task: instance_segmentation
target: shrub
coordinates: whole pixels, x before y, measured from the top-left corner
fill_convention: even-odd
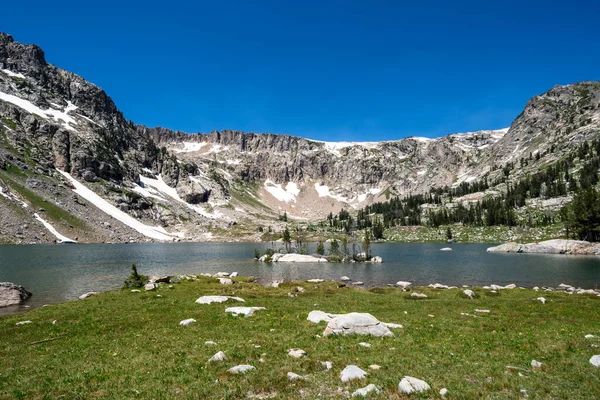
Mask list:
[[[137,269],[135,264],[132,264],[130,274],[128,278],[124,282],[124,288],[138,288],[143,287],[148,280],[148,276],[142,275],[138,273]]]

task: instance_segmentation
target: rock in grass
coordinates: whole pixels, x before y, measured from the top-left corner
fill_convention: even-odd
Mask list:
[[[187,319],[180,321],[179,325],[182,326],[189,326],[191,324],[196,322],[196,320],[191,318],[189,319]]]
[[[10,282],[0,282],[0,307],[4,307],[13,305],[17,305],[22,303],[32,295],[31,293],[21,286]]]
[[[225,302],[229,300],[233,300],[241,302],[245,302],[245,300],[239,297],[225,296],[203,296],[194,301],[198,304],[203,304],[220,303]]]
[[[467,289],[463,291],[464,294],[471,299],[473,299],[473,297],[475,294],[472,290],[468,289]]]
[[[587,339],[593,339],[598,337],[595,335],[590,334],[586,334],[585,337]]]
[[[342,382],[346,382],[357,379],[363,379],[366,377],[367,373],[356,365],[349,365],[344,368],[340,375],[340,380],[341,378]]]
[[[384,325],[391,329],[402,329],[403,327],[402,325],[394,323],[384,323]]]
[[[335,317],[339,315],[337,314],[332,314],[326,313],[322,311],[316,310],[312,310],[308,315],[308,316],[307,320],[314,323],[319,323],[323,321],[328,322]]]
[[[25,320],[27,321],[21,321],[16,323],[15,325],[18,326],[30,324],[33,322],[29,320]]]
[[[213,345],[216,345],[217,343],[213,341],[207,341],[203,344],[211,346]]]
[[[230,307],[225,310],[225,312],[230,313],[231,313],[235,316],[237,316],[241,314],[247,316],[245,317],[249,317],[252,316],[255,311],[261,310],[265,310],[265,307]]]
[[[208,362],[218,362],[226,360],[227,358],[224,352],[220,351],[219,351],[208,360]]]
[[[233,272],[228,276],[231,278],[236,277],[238,276],[238,272]]]
[[[149,283],[145,285],[144,286],[144,290],[147,291],[151,291],[156,289],[157,287],[158,286],[154,283]]]
[[[543,297],[539,297],[535,300],[542,302],[540,303],[545,304],[547,300]]]
[[[324,362],[320,362],[320,365],[323,369],[328,370],[332,369],[332,362],[330,361],[326,361]]]
[[[306,377],[304,376],[302,376],[292,372],[288,372],[287,374],[288,380],[292,381],[301,380],[306,380]]]
[[[374,364],[371,365],[370,364],[368,368],[371,370],[377,370],[381,369],[381,366]]]
[[[532,368],[540,368],[542,367],[542,363],[535,360],[532,360],[531,363]]]
[[[389,328],[370,314],[366,313],[350,313],[336,316],[329,321],[327,327],[322,336],[335,335],[347,335],[352,334],[371,335],[377,337],[390,337],[394,335]]]
[[[427,391],[431,389],[429,385],[425,381],[409,376],[405,376],[399,384],[398,389],[399,394],[409,394],[417,392],[422,392]]]
[[[368,343],[364,342],[360,342],[359,345],[360,346],[370,348],[372,345]]]
[[[396,286],[397,286],[403,289],[408,288],[406,287],[411,286],[412,283],[411,282],[403,281],[398,281],[397,283],[396,281]]]
[[[233,281],[231,279],[227,278],[218,278],[219,282],[223,285],[229,285],[233,284]]]
[[[307,282],[312,283],[321,283],[325,281],[322,279],[310,279],[308,280],[307,281]]]
[[[83,300],[91,296],[98,294],[98,292],[88,292],[80,296],[79,297],[80,300]]]
[[[595,367],[600,367],[600,355],[595,355],[591,357],[589,361],[591,365],[592,365]]]
[[[428,296],[426,294],[422,293],[413,292],[412,294],[411,292],[411,297],[418,298],[427,298]]]
[[[475,312],[478,313],[490,313],[490,310],[482,309],[475,309]]]
[[[448,389],[446,388],[442,388],[439,392],[439,393],[442,397],[446,397],[444,396],[448,393]]]
[[[139,293],[142,292],[138,289],[133,289],[129,292],[134,293]]]
[[[307,354],[304,350],[300,349],[289,349],[288,354],[290,356],[296,358],[301,358],[306,356]]]
[[[374,384],[370,384],[365,387],[356,390],[356,391],[352,393],[352,397],[364,397],[368,396],[369,393],[374,392],[374,394],[379,394],[379,390]]]
[[[242,374],[252,370],[255,370],[255,367],[251,365],[238,365],[229,369],[228,372],[232,373],[233,374]]]

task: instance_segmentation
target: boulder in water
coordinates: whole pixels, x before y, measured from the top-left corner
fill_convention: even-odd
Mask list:
[[[26,300],[33,294],[21,286],[10,282],[0,282],[0,307],[4,307],[13,305],[17,305],[22,304]]]

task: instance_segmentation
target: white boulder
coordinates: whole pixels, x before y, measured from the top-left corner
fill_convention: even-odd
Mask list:
[[[241,302],[245,302],[245,300],[239,297],[225,296],[202,296],[195,301],[195,303],[199,304],[203,304],[220,303],[225,302],[229,300],[233,300]]]
[[[233,284],[233,281],[231,279],[227,278],[218,278],[219,282],[223,285],[229,285]]]
[[[370,384],[365,387],[358,389],[354,392],[352,393],[352,397],[357,397],[359,396],[364,397],[368,396],[369,393],[374,392],[375,394],[379,394],[379,390],[374,384]]]
[[[182,326],[189,326],[191,324],[196,322],[196,320],[192,318],[188,319],[187,319],[180,321],[179,325]]]
[[[543,304],[545,304],[547,300],[543,297],[537,297],[539,298],[535,299],[539,301]]]
[[[306,356],[307,354],[304,350],[300,349],[289,349],[288,353],[288,357],[289,356],[296,358],[301,358]]]
[[[426,294],[414,292],[412,294],[411,292],[411,297],[420,298],[427,298],[428,296]]]
[[[225,309],[225,312],[230,313],[231,313],[235,316],[237,316],[241,314],[247,316],[245,317],[249,317],[252,316],[255,311],[261,310],[265,310],[265,307],[230,307]]]
[[[403,281],[398,281],[397,283],[396,281],[396,286],[398,286],[403,289],[409,286],[411,286],[412,283],[411,282]]]
[[[342,281],[350,281],[350,278],[347,276],[343,276],[339,279]]]
[[[542,367],[542,363],[535,360],[532,360],[531,363],[532,368],[540,368]]]
[[[370,348],[372,345],[368,343],[364,342],[360,342],[359,345],[360,346]]]
[[[440,249],[440,251],[452,251],[452,248],[448,247],[447,247]]]
[[[82,300],[94,295],[98,294],[98,292],[88,292],[84,294],[83,294],[80,296],[79,297],[80,300]]]
[[[385,324],[378,320],[370,314],[366,313],[350,313],[336,316],[329,321],[323,335],[327,336],[332,334],[337,335],[344,335],[353,334],[370,335],[378,337],[390,337],[394,335]]]
[[[307,320],[314,323],[319,323],[323,321],[328,322],[333,318],[339,315],[337,314],[332,314],[326,313],[322,311],[316,310],[312,310],[308,315],[308,316]]]
[[[467,289],[463,291],[464,294],[471,299],[473,299],[473,297],[475,294],[472,290],[468,289]]]
[[[153,283],[149,283],[145,285],[144,288],[145,291],[151,291],[156,289],[157,288],[157,284]]]
[[[592,365],[595,367],[600,367],[600,355],[595,355],[591,357],[589,361],[591,365]]]
[[[308,280],[307,281],[307,282],[312,283],[321,283],[325,281],[322,279],[310,279]]]
[[[292,381],[301,380],[306,380],[306,377],[304,376],[302,376],[292,372],[288,372],[287,374],[288,380]]]
[[[323,361],[325,362],[320,362],[321,367],[325,369],[326,370],[331,370],[333,365],[331,361]]]
[[[340,378],[342,382],[346,382],[357,379],[364,379],[368,373],[355,365],[349,365],[344,368],[344,369],[340,374]]]
[[[242,373],[242,374],[255,369],[255,367],[251,365],[238,365],[229,369],[228,371],[233,374],[238,374]]]
[[[409,376],[405,376],[401,381],[398,386],[398,392],[401,394],[411,394],[411,393],[427,391],[431,389],[429,385],[425,381]]]
[[[27,321],[22,321],[18,322],[14,325],[19,326],[30,324],[33,322],[29,320],[25,320]]]
[[[222,361],[227,360],[227,358],[224,352],[220,351],[219,351],[208,360],[208,362],[218,362]]]

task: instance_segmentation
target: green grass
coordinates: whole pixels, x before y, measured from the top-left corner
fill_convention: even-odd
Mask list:
[[[426,288],[418,288],[430,296],[424,300],[408,300],[407,293],[394,289],[359,290],[352,288],[337,288],[336,284],[285,283],[278,288],[266,288],[236,277],[234,286],[221,286],[212,279],[201,278],[196,281],[175,284],[173,289],[162,286],[155,292],[115,291],[72,302],[32,310],[24,314],[0,318],[0,398],[44,399],[49,398],[238,399],[247,397],[248,392],[259,394],[275,393],[278,399],[305,398],[344,398],[343,393],[373,383],[383,391],[378,398],[404,398],[396,393],[398,383],[405,374],[423,379],[432,386],[432,391],[416,398],[439,398],[438,391],[444,387],[449,389],[449,398],[486,398],[503,399],[522,398],[520,390],[525,389],[531,399],[588,399],[600,397],[600,370],[588,364],[589,358],[600,350],[589,346],[600,341],[584,339],[585,334],[599,334],[600,298],[559,293],[542,293],[549,301],[545,305],[533,300],[542,294],[529,290],[504,290],[494,298],[477,289],[479,296],[475,301],[462,298],[459,290],[434,291]],[[315,309],[336,313],[356,311],[369,312],[382,321],[400,323],[405,327],[395,331],[394,338],[375,338],[363,336],[319,337],[326,325],[306,322],[307,313]],[[227,316],[223,310],[234,303],[200,305],[193,303],[197,297],[208,294],[233,294],[246,298],[246,305],[267,307],[250,318]],[[371,363],[381,365],[380,371],[369,371],[368,380],[342,384],[338,375],[347,364],[355,364],[366,370]],[[239,376],[230,375],[227,370],[237,364],[253,364],[258,370]],[[303,348],[309,355],[301,360],[286,356],[289,348]],[[208,365],[207,360],[218,351],[225,351],[228,361]],[[291,371],[309,377],[305,382],[288,382],[286,374]],[[492,313],[478,317],[461,316],[461,312],[473,314],[476,308],[490,309]],[[285,295],[299,284],[307,290],[294,299]],[[318,361],[333,361],[334,368],[327,372],[318,367]],[[188,327],[177,326],[180,320],[194,317],[198,322]],[[534,371],[529,364],[533,358],[543,363],[541,370]],[[31,325],[15,326],[16,321],[33,320]],[[372,343],[372,348],[359,347],[361,341]],[[218,346],[205,346],[207,340],[216,341]],[[60,339],[36,344],[31,343],[53,338]]]
[[[17,171],[9,171],[6,173],[0,170],[0,176],[11,189],[19,193],[25,200],[31,204],[34,209],[44,208],[45,214],[51,221],[63,223],[74,228],[85,229],[87,228],[87,224],[82,220],[59,207],[36,194],[23,186],[14,179],[12,179],[16,176],[20,177],[23,172],[19,169],[13,166],[9,166],[9,169],[14,167]]]

